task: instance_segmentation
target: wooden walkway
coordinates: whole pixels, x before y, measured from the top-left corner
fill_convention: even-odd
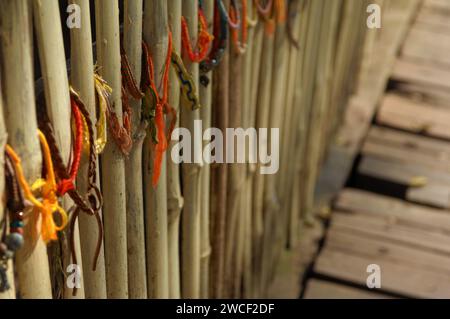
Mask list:
[[[312,274],[306,282],[304,298],[385,298],[400,297],[423,298],[450,298],[450,2],[446,0],[426,0],[420,9],[392,71],[389,88],[385,94],[360,151],[360,156],[355,166],[353,175],[347,187],[341,190],[334,202],[329,225],[323,245],[313,265]],[[370,290],[366,287],[367,267],[370,263],[381,266],[381,289]]]

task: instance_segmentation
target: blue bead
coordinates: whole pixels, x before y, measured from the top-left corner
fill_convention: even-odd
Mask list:
[[[11,222],[10,225],[11,228],[23,228],[24,224],[22,221],[18,220],[15,220]]]
[[[5,239],[5,243],[8,247],[8,249],[12,251],[16,251],[22,247],[24,243],[24,239],[22,235],[18,233],[11,233],[7,235]]]

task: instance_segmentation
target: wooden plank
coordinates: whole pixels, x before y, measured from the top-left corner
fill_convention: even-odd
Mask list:
[[[385,291],[389,291],[407,296],[419,298],[450,298],[450,285],[448,279],[448,275],[443,275],[430,270],[423,270],[415,268],[409,264],[392,262],[381,258],[375,259],[362,255],[355,255],[340,251],[336,251],[326,248],[317,259],[314,270],[318,273],[348,281],[365,286],[368,275],[366,271],[368,265],[375,264],[379,265],[381,269],[381,289]]]
[[[367,139],[362,149],[363,158],[358,169],[359,173],[397,183],[411,187],[407,190],[406,198],[415,202],[445,208],[450,207],[450,190],[449,186],[450,178],[450,143],[443,141],[385,128],[374,126],[370,131]]]
[[[426,166],[436,170],[440,170],[446,173],[450,173],[450,143],[444,141],[400,131],[376,126],[373,126],[369,132],[368,136],[361,150],[362,155],[379,157],[393,160],[404,163],[418,164]]]
[[[325,247],[318,259],[314,270],[318,273],[365,286],[367,276],[366,267],[370,264],[378,264],[381,268],[382,284],[382,290],[403,294],[407,296],[429,298],[448,298],[450,291],[447,277],[450,275],[450,255],[447,247],[450,243],[449,229],[450,225],[450,216],[435,210],[406,203],[402,201],[357,190],[348,190],[343,191],[337,202],[337,206],[344,207],[353,213],[335,212],[332,224],[329,230]],[[436,231],[428,227],[445,227],[445,231]]]
[[[443,108],[437,108],[430,104],[422,102],[417,102],[402,96],[394,94],[387,94],[383,100],[382,105],[377,115],[377,121],[382,124],[407,130],[418,133],[420,132],[432,136],[443,138],[450,138],[450,111]]]
[[[450,2],[447,0],[425,0],[423,4],[423,8],[435,9],[441,11],[446,11],[446,13],[449,17],[450,15]]]
[[[450,143],[442,140],[401,131],[394,129],[373,125],[370,129],[367,139],[368,140],[382,144],[390,144],[408,149],[412,152],[419,153],[426,153],[425,155],[435,158],[442,158],[446,160],[450,160]]]
[[[430,85],[420,85],[413,83],[404,83],[400,82],[395,84],[395,93],[408,96],[415,100],[419,100],[427,103],[432,104],[436,107],[450,108],[450,92]]]
[[[440,9],[429,7],[423,7],[419,12],[419,13],[416,19],[416,22],[432,24],[436,26],[444,27],[445,28],[450,27],[450,20],[447,11]]]
[[[437,184],[450,185],[450,174],[421,165],[393,160],[389,158],[384,158],[373,156],[364,156],[358,168],[358,173],[363,175],[377,178],[411,187],[419,187],[431,183]]]
[[[439,207],[445,209],[450,207],[450,189],[445,186],[437,184],[428,184],[422,187],[410,188],[409,187],[406,193],[406,198],[414,202],[426,205],[430,205],[435,207]]]
[[[450,69],[436,67],[435,65],[409,60],[405,58],[401,58],[403,59],[398,59],[394,66],[392,74],[392,79],[399,81],[416,83],[422,85],[430,85],[435,86],[444,90],[450,90]]]
[[[450,35],[450,24],[446,25],[447,24],[437,24],[432,21],[429,21],[417,20],[414,25],[413,28],[418,29],[425,30],[433,33],[437,35],[446,35],[446,36]]]
[[[420,60],[427,63],[435,63],[446,67],[450,67],[450,56],[448,53],[450,50],[450,34],[441,33],[437,33],[429,28],[425,29],[419,27],[416,25],[411,28],[402,50],[402,55],[407,58],[419,59]]]
[[[375,239],[348,232],[336,227],[331,227],[327,236],[327,248],[337,251],[341,251],[349,254],[358,255],[363,255],[374,260],[381,259],[400,264],[404,263],[420,270],[430,270],[443,275],[450,276],[450,257],[443,255],[399,244],[386,240]]]
[[[308,281],[304,296],[304,299],[388,299],[391,297],[381,294],[372,292],[367,289],[360,289],[342,285],[317,279],[312,279]]]
[[[402,200],[376,194],[369,192],[356,189],[351,189],[347,188],[340,193],[335,202],[336,209],[355,213],[361,215],[372,215],[392,218],[396,220],[400,223],[430,231],[444,233],[450,233],[450,216],[447,212],[440,209],[436,209],[419,205],[412,204]]]
[[[426,204],[442,208],[449,208],[450,204],[449,200],[450,196],[450,174],[437,171],[421,165],[407,163],[403,163],[381,158],[369,156],[365,156],[362,160],[358,168],[358,173],[363,175],[377,178],[411,187],[422,187],[421,193],[408,191],[406,195],[408,200],[419,203]],[[416,186],[419,180],[421,185]]]
[[[371,237],[380,240],[386,240],[403,245],[446,255],[450,256],[450,237],[445,232],[431,232],[430,229],[425,229],[416,227],[412,227],[402,220],[390,216],[372,215],[367,214],[363,215],[355,213],[339,214],[336,213],[332,221],[333,225],[339,229],[360,234],[365,237]],[[439,230],[437,227],[434,228]]]

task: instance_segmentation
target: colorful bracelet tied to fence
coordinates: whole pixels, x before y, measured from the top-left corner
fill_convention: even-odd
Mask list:
[[[171,62],[175,70],[181,85],[181,90],[182,104],[188,106],[189,109],[194,110],[200,108],[200,102],[199,100],[196,86],[191,74],[187,70],[180,56],[174,51],[172,51],[171,58]]]
[[[161,83],[162,89],[162,96],[159,95],[155,82],[153,61],[148,46],[143,41],[143,52],[146,63],[144,69],[144,79],[143,84],[145,93],[143,107],[143,117],[150,122],[150,127],[154,148],[153,169],[152,184],[154,187],[157,185],[161,171],[162,160],[164,152],[166,151],[171,134],[175,126],[176,120],[176,112],[168,103],[169,71],[171,63],[172,51],[172,35],[169,30],[167,53],[164,66],[163,75]],[[171,116],[169,127],[166,134],[164,113]]]
[[[56,177],[54,173],[53,164],[49,147],[46,139],[43,133],[39,130],[38,134],[44,156],[45,167],[46,175],[45,179],[39,179],[33,183],[31,187],[26,180],[22,168],[20,159],[11,146],[6,145],[6,151],[14,163],[16,176],[26,199],[33,205],[33,213],[40,216],[33,216],[41,219],[41,226],[40,233],[45,243],[51,240],[58,240],[57,232],[61,230],[66,226],[68,219],[66,211],[58,204]],[[42,200],[40,200],[33,194],[39,190]],[[60,219],[58,226],[55,220],[55,214],[59,214]]]
[[[144,96],[143,92],[141,91],[133,74],[130,66],[129,61],[124,49],[122,49],[121,56],[121,67],[123,83],[123,91],[127,91],[134,99],[139,100],[143,98]]]
[[[110,132],[117,146],[124,155],[128,155],[132,147],[131,130],[131,110],[127,104],[123,105],[122,123],[111,105],[110,98],[112,91],[111,87],[106,82],[100,75],[96,74],[94,75],[95,81],[95,87],[97,95],[97,99],[101,109],[105,110],[106,117]]]
[[[252,13],[252,17],[247,13],[246,19],[248,27],[251,28],[256,26],[258,22],[258,18],[256,5],[252,1],[251,9]]]
[[[128,58],[124,49],[122,47],[121,52],[121,60],[122,82],[122,102],[123,108],[128,117],[124,119],[127,131],[129,132],[131,139],[131,109],[128,96],[129,95],[136,100],[140,100],[144,98],[144,94],[141,90],[132,72],[129,62]]]
[[[0,292],[4,292],[10,289],[10,284],[8,279],[7,272],[10,260],[14,259],[15,252],[19,250],[24,244],[24,239],[23,235],[25,202],[17,180],[12,160],[6,151],[5,154],[5,181],[7,196],[6,206],[8,211],[4,216],[2,233],[0,241]],[[8,231],[8,221],[9,223],[9,234]]]
[[[244,17],[241,21],[242,28],[236,28],[238,29],[232,28],[231,30],[231,34],[235,49],[238,54],[244,54],[246,50],[246,45],[248,33],[247,28],[248,28],[247,21],[246,16],[247,18],[247,5],[245,0],[241,1],[242,5],[242,16]],[[232,19],[238,21],[239,13],[238,9],[236,5],[232,5],[230,9],[229,19]],[[241,41],[238,40],[239,35],[239,31],[241,31]]]
[[[61,180],[58,184],[58,193],[62,196],[69,191],[76,189],[74,184],[77,176],[81,158],[82,147],[83,143],[83,133],[84,133],[82,116],[74,99],[71,97],[71,108],[74,121],[75,125],[75,140],[73,154],[73,159],[71,167],[69,176]]]
[[[103,233],[103,227],[99,211],[102,205],[102,196],[100,191],[96,184],[96,149],[93,126],[90,115],[81,99],[74,90],[70,87],[72,113],[73,119],[75,140],[73,150],[73,159],[71,165],[70,171],[68,171],[57,145],[52,126],[44,111],[39,118],[39,126],[46,136],[53,159],[56,175],[59,179],[58,188],[58,193],[61,197],[66,193],[71,197],[75,204],[75,208],[73,211],[70,222],[70,248],[73,262],[76,263],[77,259],[75,252],[75,244],[74,231],[75,223],[80,211],[96,218],[98,229],[98,237],[96,251],[93,262],[93,270],[95,270],[102,243]],[[87,178],[88,184],[87,191],[84,197],[79,193],[74,184],[78,175],[81,157],[83,149],[87,150],[88,160]],[[82,143],[87,139],[86,146]]]
[[[226,50],[228,39],[228,17],[226,9],[223,4],[222,0],[216,0],[216,4],[214,12],[214,39],[211,51],[209,54],[209,56],[200,63],[200,72],[202,73],[200,77],[200,83],[206,87],[209,83],[209,78],[204,74],[211,71],[218,66],[221,61]]]
[[[107,83],[96,73],[94,75],[94,79],[96,94],[96,105],[98,106],[97,110],[98,116],[97,121],[95,125],[96,129],[95,150],[96,154],[100,154],[102,153],[107,142],[107,124],[106,113],[107,105],[106,100],[100,97],[99,90],[111,88],[105,84]],[[100,84],[104,83],[107,88],[103,88]]]
[[[210,45],[214,38],[208,31],[208,26],[202,9],[199,7],[198,14],[199,27],[197,45],[196,43],[197,52],[192,48],[191,39],[190,39],[188,26],[185,18],[181,17],[182,35],[182,44],[185,51],[191,62],[201,63],[207,56],[210,49]]]
[[[288,11],[286,27],[286,31],[289,41],[296,49],[300,49],[300,45],[298,40],[296,39],[295,39],[292,22],[293,23],[299,13],[298,11],[299,9],[299,2],[300,1],[297,0],[293,1],[289,1],[288,6]]]

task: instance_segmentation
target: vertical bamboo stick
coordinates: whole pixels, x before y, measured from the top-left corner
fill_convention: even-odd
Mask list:
[[[274,35],[264,30],[264,26],[263,31],[264,35],[262,49],[260,64],[265,65],[260,70],[259,76],[257,102],[258,107],[257,111],[256,124],[256,128],[269,128],[269,122],[272,75],[272,67],[274,52]],[[253,205],[254,217],[262,222],[261,229],[255,229],[256,234],[254,235],[255,249],[255,260],[255,277],[254,281],[256,285],[255,290],[259,296],[263,287],[262,282],[263,262],[263,256],[264,244],[263,240],[267,223],[267,219],[263,215],[263,210],[266,203],[264,198],[265,180],[265,176],[259,172],[260,163],[257,164],[257,169],[253,183],[254,191]],[[263,138],[259,135],[259,139]]]
[[[302,161],[304,165],[302,168],[301,177],[304,183],[309,178],[309,173],[306,163],[309,154],[308,151],[310,143],[311,130],[314,130],[314,126],[311,122],[310,114],[312,114],[312,110],[315,106],[313,104],[314,83],[316,74],[317,57],[319,48],[318,47],[319,42],[317,40],[320,35],[320,28],[322,15],[321,13],[323,2],[321,1],[312,1],[311,4],[309,14],[309,23],[308,28],[307,41],[305,45],[306,55],[304,59],[303,78],[305,82],[302,98],[302,103],[305,109],[304,117],[305,121],[305,149]],[[302,211],[301,209],[302,216],[307,224],[313,223],[312,216],[305,214],[305,191],[302,187],[301,199]]]
[[[145,244],[144,209],[143,193],[142,170],[142,150],[145,133],[144,127],[141,123],[141,100],[130,99],[130,106],[132,109],[132,132],[133,146],[130,152],[129,157],[125,164],[126,181],[127,233],[128,265],[128,281],[129,297],[135,299],[145,299],[147,296],[147,288]],[[123,45],[129,61],[132,74],[137,83],[140,83],[141,75],[142,45],[142,32],[143,0],[126,0],[124,4],[124,41]]]
[[[301,55],[297,76],[297,80],[300,84],[295,91],[294,96],[294,102],[299,109],[297,130],[293,133],[297,136],[294,143],[295,147],[294,164],[292,168],[292,173],[295,179],[293,187],[293,196],[292,205],[290,213],[290,245],[292,246],[297,237],[298,231],[303,225],[299,224],[299,220],[302,215],[302,208],[304,197],[303,190],[303,186],[305,178],[305,164],[306,158],[305,154],[308,135],[308,127],[311,104],[306,102],[306,98],[309,93],[307,89],[311,82],[308,77],[312,77],[307,71],[311,66],[311,57],[314,52],[311,48],[313,44],[312,39],[317,36],[313,32],[317,17],[317,13],[312,1],[306,1],[304,8],[306,18],[302,19],[303,23],[302,36],[302,43],[301,44],[304,49]]]
[[[301,198],[300,198],[302,179],[300,174],[303,162],[302,157],[304,147],[306,119],[305,112],[308,109],[302,104],[303,95],[304,81],[306,81],[303,77],[304,62],[308,28],[309,22],[309,14],[311,6],[311,1],[304,0],[300,7],[304,10],[299,13],[300,27],[300,31],[298,36],[300,48],[297,58],[295,74],[295,86],[292,98],[292,109],[294,116],[291,117],[291,134],[288,142],[290,146],[288,158],[294,158],[288,169],[288,176],[291,176],[292,180],[290,183],[292,190],[288,193],[287,198],[291,197],[291,202],[288,208],[289,216],[287,228],[289,234],[288,243],[290,248],[295,247],[298,236],[299,229],[300,207]]]
[[[151,184],[153,172],[153,158],[151,155],[152,148],[150,136],[148,136],[144,145],[144,165],[145,209],[147,244],[147,264],[148,298],[169,298],[168,257],[168,246],[167,187],[166,164],[166,153],[163,157],[160,177],[157,185],[154,189]],[[155,84],[162,94],[162,90],[161,79],[167,54],[168,40],[168,28],[167,1],[163,0],[152,1],[146,0],[144,8],[144,39],[148,44],[152,55],[155,71]]]
[[[103,212],[104,216],[105,240],[105,257],[107,293],[108,298],[128,298],[126,223],[125,172],[125,158],[111,137],[105,147],[102,157],[102,182],[104,198]],[[119,27],[119,9],[117,0],[104,1],[96,0],[95,4],[97,24],[97,54],[99,70],[104,79],[108,82],[112,89],[112,106],[121,123],[122,117],[120,48]]]
[[[81,28],[72,28],[70,33],[71,37],[71,83],[74,88],[79,94],[90,114],[91,120],[94,124],[96,121],[96,112],[94,86],[94,72],[92,42],[90,12],[89,0],[71,0],[71,3],[79,5],[80,9]],[[105,299],[106,295],[105,263],[103,245],[100,251],[95,271],[93,271],[92,263],[95,256],[95,251],[98,233],[98,227],[92,217],[82,213],[79,217],[79,221],[81,248],[81,256],[84,261],[83,266],[83,272],[86,298]],[[77,186],[81,194],[85,194],[88,188],[88,180],[87,176],[88,164],[87,154],[83,154],[79,170],[80,173],[77,179]]]
[[[3,112],[4,108],[3,103],[3,98],[1,82],[1,75],[0,78],[0,176],[4,176],[4,165],[5,161],[4,152],[7,141],[8,136],[7,135]],[[7,291],[0,292],[0,299],[15,299],[16,290],[15,292],[13,261],[9,260],[7,265],[8,269],[6,274],[10,287]],[[5,182],[4,178],[0,178],[0,194],[5,197]],[[2,204],[0,207],[0,222],[8,212]]]
[[[229,166],[228,173],[229,171],[227,190],[228,194],[227,199],[227,209],[229,213],[227,217],[227,234],[226,261],[227,259],[226,269],[231,273],[226,277],[230,279],[229,292],[229,296],[236,298],[240,297],[242,280],[243,264],[243,256],[245,243],[243,239],[245,228],[246,217],[243,208],[246,202],[247,197],[244,187],[247,165],[238,163],[235,163]],[[229,85],[230,89],[229,96],[229,127],[236,128],[244,127],[248,121],[250,106],[243,104],[246,96],[251,92],[241,89],[246,87],[245,81],[250,79],[250,68],[245,75],[243,71],[246,65],[244,65],[246,55],[252,53],[246,50],[245,55],[238,53],[234,44],[230,44],[230,66]],[[248,16],[241,16],[242,22]],[[251,5],[247,8],[251,11]],[[250,67],[250,60],[247,65]],[[242,29],[240,34],[242,37]],[[236,146],[234,152],[236,154]]]
[[[257,172],[257,165],[250,165],[250,173],[252,174],[250,183],[252,190],[252,196],[250,205],[252,213],[252,232],[251,236],[252,248],[252,254],[251,258],[252,264],[252,271],[251,278],[252,284],[251,293],[252,291],[251,297],[258,297],[258,292],[259,280],[258,275],[260,267],[260,261],[259,263],[260,253],[259,245],[263,230],[262,199],[263,185],[257,186],[256,185],[261,183],[262,176]],[[264,24],[260,20],[254,29],[253,51],[251,58],[252,63],[251,70],[250,102],[249,106],[252,111],[252,125],[257,129],[262,122],[264,122],[264,111],[258,103],[259,83],[261,79],[260,76],[263,42],[264,40],[265,28]],[[257,122],[260,115],[262,116],[260,123]],[[260,197],[260,202],[256,199]]]
[[[210,293],[212,298],[223,298],[224,276],[225,233],[225,229],[227,194],[226,190],[227,186],[227,165],[224,163],[216,163],[211,168],[211,189],[210,193],[211,207],[212,251],[211,258],[210,281]],[[214,102],[212,110],[212,125],[216,127],[224,132],[228,124],[228,99],[229,57],[226,51],[220,63],[214,72],[213,77],[213,82]],[[228,8],[229,0],[222,1],[227,9]],[[224,146],[226,142],[224,138]]]
[[[243,188],[243,199],[241,202],[241,210],[244,217],[242,230],[243,234],[241,239],[244,243],[243,262],[243,298],[252,298],[253,292],[252,250],[253,246],[252,239],[254,225],[252,216],[253,182],[255,164],[247,163],[244,174],[245,178]],[[248,35],[247,50],[244,57],[243,66],[242,86],[244,92],[242,95],[243,119],[243,124],[244,128],[250,128],[255,126],[256,107],[256,103],[252,103],[252,87],[254,86],[253,79],[253,61],[255,48],[255,26],[249,26]],[[248,15],[253,19],[258,19],[252,14],[253,0],[247,0]],[[260,57],[261,53],[256,56]]]
[[[201,164],[196,163],[182,163],[183,185],[183,191],[185,203],[182,219],[182,298],[200,298],[200,213],[201,209],[200,200],[200,186],[199,173]],[[199,110],[192,111],[185,108],[181,110],[181,125],[191,131],[193,148],[192,153],[193,162],[197,160],[202,161],[202,156],[201,147],[202,143],[201,136],[196,137],[194,134],[194,121],[200,119],[200,114]],[[183,1],[182,13],[186,20],[189,30],[190,37],[193,42],[197,40],[198,24],[198,5],[197,1]],[[195,82],[196,87],[198,87],[198,64],[185,60],[186,68],[191,74]]]
[[[291,188],[289,183],[290,177],[288,174],[289,169],[292,163],[292,158],[288,156],[288,155],[293,149],[290,139],[291,134],[295,129],[296,123],[291,121],[294,116],[295,118],[295,113],[293,100],[295,88],[300,82],[296,82],[297,68],[297,59],[299,55],[299,49],[294,46],[293,44],[289,43],[288,52],[289,55],[288,66],[286,74],[285,109],[283,120],[280,153],[280,170],[278,174],[277,189],[279,190],[282,216],[282,220],[280,220],[283,229],[284,239],[286,241],[288,232],[284,231],[288,214],[290,202],[289,198]],[[295,20],[293,22],[291,17],[287,17],[291,20],[292,31],[292,35],[295,39],[299,39],[300,27],[300,1],[296,1],[288,8],[296,12]],[[294,12],[288,12],[288,14],[292,14]]]
[[[210,165],[205,163],[200,172],[201,190],[201,248],[200,283],[200,298],[209,298],[209,275],[211,248],[210,239]],[[199,89],[200,103],[202,107],[200,111],[203,128],[204,130],[211,127],[212,85],[211,81],[212,71],[205,74],[211,82],[207,86],[201,85]],[[209,31],[212,35],[213,30],[214,8],[215,1],[205,1],[203,10],[209,27]],[[203,146],[207,145],[207,141],[203,141]]]
[[[226,293],[225,297],[229,298],[233,296],[233,284],[241,275],[235,264],[237,256],[236,255],[241,249],[243,243],[236,240],[236,236],[239,231],[239,226],[240,222],[239,218],[243,214],[239,214],[241,189],[243,181],[243,164],[234,163],[228,166],[227,193],[227,205],[226,234],[225,257],[225,267]],[[241,95],[242,63],[242,56],[236,50],[234,45],[230,40],[229,51],[229,107],[229,122],[228,127],[233,128],[241,127],[242,115]],[[230,148],[229,143],[233,142],[228,140],[226,146],[228,151]],[[236,146],[233,153],[236,154]]]
[[[337,27],[338,18],[337,14],[340,4],[337,0],[333,2],[325,2],[323,11],[322,28],[320,36],[320,47],[317,64],[317,71],[316,86],[322,88],[322,90],[316,90],[314,100],[314,107],[311,114],[311,120],[314,124],[310,129],[310,140],[308,150],[309,157],[306,162],[306,168],[308,172],[308,177],[305,182],[305,189],[306,193],[305,200],[305,212],[308,216],[312,216],[314,205],[314,192],[319,166],[319,162],[321,149],[322,133],[326,128],[323,126],[325,113],[330,101],[333,59],[332,53],[335,43],[335,31]]]
[[[169,252],[169,298],[180,298],[181,293],[180,272],[180,255],[179,242],[180,216],[183,205],[183,198],[181,194],[180,175],[180,165],[171,160],[168,160],[167,172],[168,212],[168,230]],[[169,23],[172,32],[173,44],[173,48],[177,53],[181,53],[181,16],[182,4],[181,0],[168,0]],[[169,104],[176,110],[179,115],[180,103],[180,87],[175,70],[171,67],[170,81]],[[168,151],[170,155],[172,146],[177,142],[171,141]],[[177,117],[177,128],[179,125],[179,116]]]
[[[45,0],[39,1],[35,0],[33,3],[34,19],[36,31],[38,48],[42,73],[47,111],[55,133],[56,142],[60,150],[63,161],[68,163],[71,152],[71,131],[70,127],[71,119],[71,113],[68,77],[66,71],[66,63],[63,40],[59,8],[58,4],[50,0]],[[65,298],[71,298],[75,297],[84,299],[84,286],[82,277],[80,281],[81,286],[77,290],[76,296],[72,296],[72,289],[68,289],[64,282],[62,287]],[[81,257],[80,248],[79,230],[77,221],[74,230],[75,251],[77,255]],[[63,272],[72,262],[69,251],[62,251]],[[62,204],[67,211],[73,204],[73,201],[66,195]],[[78,265],[82,270],[82,257],[78,261]],[[66,232],[68,238],[70,236],[68,228]],[[53,260],[57,264],[59,260]],[[56,254],[55,258],[60,258]]]
[[[284,113],[286,73],[288,64],[288,41],[286,33],[286,21],[278,21],[276,27],[274,44],[273,71],[271,81],[271,97],[270,102],[271,106],[278,105],[280,107],[271,107],[270,114],[269,128],[280,128],[280,138],[283,132],[282,125],[282,114]],[[269,282],[269,277],[273,268],[273,264],[278,259],[272,257],[281,250],[277,246],[277,239],[279,235],[280,226],[273,222],[276,213],[280,210],[279,191],[276,187],[276,182],[278,178],[278,174],[272,174],[265,177],[264,196],[264,208],[265,230],[263,242],[264,248],[263,253],[262,276],[263,289],[265,290]],[[273,139],[271,134],[269,134],[268,145],[273,147],[272,143],[279,143],[278,146],[282,143]]]
[[[243,255],[245,250],[244,233],[246,225],[245,224],[247,219],[242,208],[245,202],[245,193],[241,193],[238,197],[238,207],[237,209],[239,214],[236,219],[235,224],[235,238],[236,246],[233,253],[232,260],[232,266],[235,270],[232,276],[233,279],[231,285],[231,289],[230,293],[231,297],[236,299],[241,298],[242,287],[243,269]]]
[[[342,24],[340,27],[338,43],[338,47],[336,51],[334,76],[334,80],[332,100],[333,104],[328,115],[329,128],[326,134],[329,136],[333,135],[340,120],[340,116],[339,111],[341,111],[344,103],[344,97],[346,96],[344,86],[348,85],[346,79],[346,75],[349,69],[349,65],[351,64],[352,57],[349,44],[359,29],[354,27],[355,22],[355,18],[360,12],[362,8],[362,1],[356,0],[348,0],[343,2],[342,15]]]
[[[4,111],[6,126],[9,133],[9,142],[21,158],[25,176],[30,183],[40,176],[42,159],[37,134],[37,129],[32,62],[32,38],[31,11],[30,2],[26,0],[8,0],[0,2],[0,42],[2,55],[0,55],[2,70],[2,82],[5,101]],[[20,297],[25,298],[52,298],[47,254],[45,245],[41,239],[33,249],[31,241],[26,240],[23,248],[17,253],[16,262],[20,291]],[[29,239],[32,225],[27,225],[24,230],[25,238]],[[32,251],[30,255],[26,253]]]

